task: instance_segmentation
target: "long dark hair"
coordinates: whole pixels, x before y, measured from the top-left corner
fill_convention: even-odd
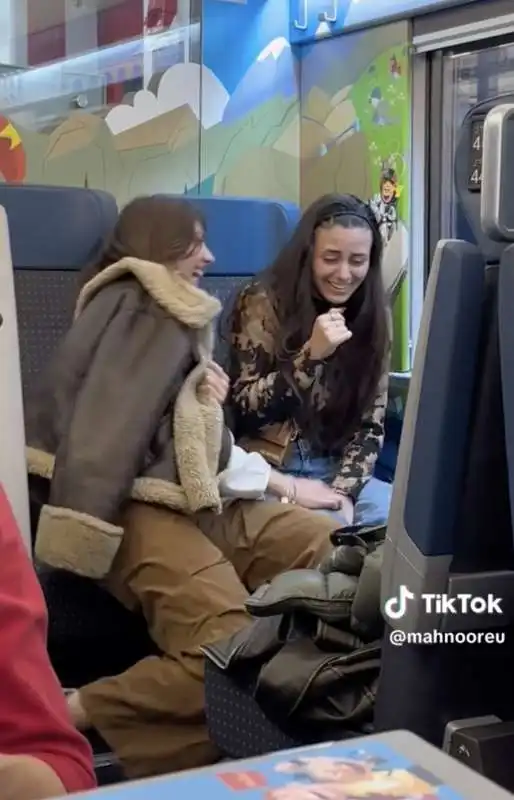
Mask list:
[[[345,305],[345,321],[353,336],[325,362],[323,383],[328,395],[326,403],[321,410],[314,405],[314,398],[301,395],[301,403],[296,417],[303,435],[316,447],[324,452],[339,450],[358,427],[364,413],[372,407],[385,363],[385,357],[390,345],[386,301],[381,271],[383,243],[375,215],[368,205],[353,195],[333,195],[322,196],[305,211],[291,239],[272,264],[259,278],[255,288],[264,287],[271,298],[279,324],[277,359],[279,370],[290,377],[293,356],[310,337],[316,316],[329,309],[329,304],[316,294],[312,277],[313,254],[316,231],[322,227],[365,228],[371,230],[372,238],[369,270],[364,280]]]
[[[132,257],[143,260],[163,264],[171,263],[187,256],[200,241],[198,234],[198,226],[205,231],[205,221],[199,209],[187,200],[160,195],[138,197],[127,204],[121,211],[116,225],[97,260],[84,271],[82,277],[82,284],[91,279],[94,275],[125,257]]]

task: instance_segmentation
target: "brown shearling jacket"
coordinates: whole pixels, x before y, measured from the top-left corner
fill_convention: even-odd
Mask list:
[[[49,501],[41,511],[36,539],[36,555],[43,563],[101,580],[109,571],[123,534],[119,521],[124,504],[132,499],[190,513],[205,509],[221,510],[217,476],[229,460],[231,441],[220,405],[203,399],[198,388],[213,347],[213,321],[221,308],[217,300],[159,264],[127,258],[103,270],[81,290],[72,327],[59,346],[27,413],[27,459],[29,475],[49,480]]]

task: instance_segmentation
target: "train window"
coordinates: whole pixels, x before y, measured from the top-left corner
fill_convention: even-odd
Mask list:
[[[441,172],[440,238],[460,238],[474,243],[474,237],[461,209],[455,193],[453,174],[453,160],[457,135],[465,115],[476,103],[506,92],[514,91],[514,42],[499,44],[463,53],[448,52],[443,54],[443,140]],[[479,181],[480,153],[477,149],[477,159],[472,170],[470,161],[470,187],[477,186]],[[480,132],[478,128],[475,132],[477,145],[480,149]]]

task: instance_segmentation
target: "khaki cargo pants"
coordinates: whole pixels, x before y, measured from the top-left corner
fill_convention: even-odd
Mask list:
[[[147,657],[121,675],[100,680],[81,689],[80,696],[90,723],[102,736],[120,759],[128,777],[142,777],[214,763],[221,756],[208,737],[204,705],[204,662],[198,647],[228,636],[250,623],[244,605],[248,593],[284,570],[316,566],[330,547],[329,536],[337,524],[327,516],[297,507],[276,502],[235,501],[219,515],[204,513],[192,518],[161,508],[135,503],[130,506],[124,521],[126,533],[108,580],[108,588],[127,608],[143,611],[151,635],[163,655]]]

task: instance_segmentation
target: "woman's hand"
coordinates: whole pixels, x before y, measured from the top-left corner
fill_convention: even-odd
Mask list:
[[[228,377],[224,370],[215,361],[209,361],[206,367],[206,373],[204,378],[199,387],[203,397],[208,401],[214,401],[223,406],[227,397],[230,386],[230,382]]]
[[[343,495],[338,493],[325,483],[319,480],[303,478],[294,478],[295,494],[294,499],[295,503],[305,508],[316,510],[324,510],[322,509],[337,511],[341,509],[344,499]]]
[[[328,312],[317,317],[314,324],[310,338],[307,344],[311,358],[315,360],[322,360],[328,357],[342,344],[349,340],[352,336],[351,331],[347,328],[344,315],[339,309],[333,309]]]
[[[74,691],[66,696],[67,705],[70,715],[75,728],[81,731],[87,730],[88,726],[87,716],[82,704],[79,691]]]

